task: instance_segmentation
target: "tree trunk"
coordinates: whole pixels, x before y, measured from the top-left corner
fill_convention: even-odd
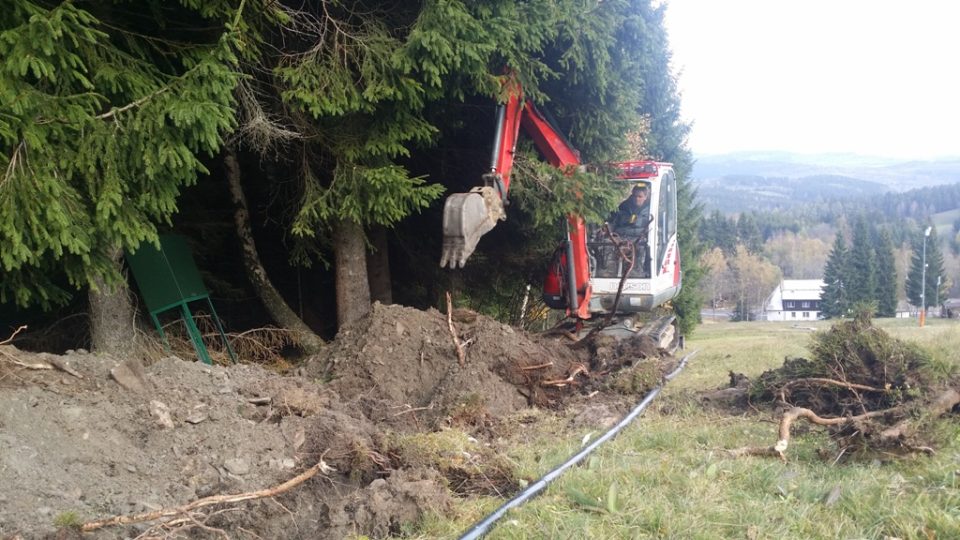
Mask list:
[[[366,252],[366,260],[371,301],[378,301],[383,304],[392,304],[392,291],[386,228],[379,226],[375,226],[368,232],[373,249]]]
[[[308,354],[316,353],[323,345],[323,340],[312,331],[296,314],[288,305],[270,281],[260,260],[252,234],[247,203],[240,182],[239,166],[234,151],[228,148],[225,152],[224,162],[232,200],[235,207],[234,217],[236,230],[241,243],[244,265],[247,276],[268,312],[276,324],[299,335],[299,347]]]
[[[137,346],[134,307],[127,282],[123,280],[109,286],[102,279],[96,278],[88,294],[91,348],[94,353],[111,355],[119,359],[125,359],[135,354]],[[116,268],[120,271],[122,248],[113,247],[110,254]]]
[[[361,318],[370,311],[371,299],[370,290],[367,278],[365,239],[362,227],[353,221],[343,220],[334,228],[334,242],[336,281],[336,295],[338,326],[342,327]]]

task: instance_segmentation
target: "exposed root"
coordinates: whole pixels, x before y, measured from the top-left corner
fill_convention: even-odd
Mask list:
[[[825,378],[809,377],[805,378],[793,379],[782,386],[780,390],[784,390],[791,386],[802,384],[816,384],[837,386],[853,390],[860,390],[874,392],[889,392],[890,388],[878,388],[866,385]]]
[[[7,361],[17,366],[32,370],[51,370],[55,369],[55,366],[46,362],[39,362],[33,363],[29,362],[25,362],[6,352],[7,351],[0,350],[0,354],[4,356]],[[8,338],[0,342],[0,346],[10,344],[17,335],[28,327],[26,325],[22,325],[15,330]]]
[[[522,371],[530,371],[542,369],[552,366],[555,363],[551,361],[539,364],[526,366],[521,366],[519,369]]]
[[[26,325],[22,325],[16,329],[6,340],[0,341],[0,345],[5,345],[11,343],[16,336],[22,331],[28,327]]]
[[[798,419],[804,419],[814,424],[825,426],[837,426],[851,424],[871,418],[885,415],[899,409],[899,407],[865,413],[857,416],[832,418],[822,418],[810,409],[799,407],[793,407],[785,412],[781,419],[779,429],[779,438],[775,445],[768,447],[745,447],[737,449],[728,450],[730,457],[751,456],[766,456],[777,457],[786,462],[785,453],[789,445],[791,425]]]
[[[562,379],[543,381],[539,382],[541,386],[547,386],[562,387],[573,384],[577,384],[575,380],[576,376],[582,373],[589,374],[589,370],[586,365],[578,363],[574,365],[566,378]]]
[[[949,388],[943,392],[927,406],[925,412],[935,417],[941,416],[949,412],[960,403],[960,392],[953,388]],[[879,435],[881,442],[886,443],[897,441],[905,441],[913,430],[910,419],[905,419],[888,428],[881,431]],[[926,453],[933,453],[931,448],[924,446],[920,446],[914,447],[907,444],[906,447]]]
[[[447,320],[449,329],[455,346],[459,364],[462,368],[465,364],[465,356],[464,345],[460,340],[457,332],[452,320],[452,301],[450,292],[446,291],[447,313]]]
[[[230,495],[218,495],[206,497],[178,507],[131,515],[122,515],[84,523],[81,527],[81,532],[91,532],[108,526],[125,525],[167,518],[173,518],[177,520],[187,520],[197,524],[197,510],[214,505],[229,504],[275,496],[282,494],[305,482],[319,473],[327,474],[335,470],[321,458],[319,462],[299,475],[275,487],[261,490]]]

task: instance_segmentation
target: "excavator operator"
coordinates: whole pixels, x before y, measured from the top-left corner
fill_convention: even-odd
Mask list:
[[[613,213],[609,221],[613,231],[622,236],[635,237],[645,237],[650,219],[649,188],[647,184],[642,183],[634,186],[629,197],[619,204],[617,211]]]

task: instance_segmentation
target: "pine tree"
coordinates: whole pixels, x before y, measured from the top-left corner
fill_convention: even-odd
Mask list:
[[[859,303],[872,303],[876,301],[877,284],[875,270],[875,256],[873,247],[874,243],[871,238],[871,232],[865,219],[862,215],[857,220],[854,227],[850,251],[848,257],[849,278],[845,288],[847,301],[851,305]]]
[[[879,234],[877,243],[875,247],[876,261],[876,285],[877,317],[892,317],[896,316],[897,300],[897,279],[893,243],[888,229],[882,229]]]
[[[846,243],[842,232],[838,232],[833,246],[828,257],[823,278],[825,283],[820,303],[821,313],[824,318],[843,317],[847,315],[851,306],[848,289],[851,278],[849,267],[849,253],[846,247]]]

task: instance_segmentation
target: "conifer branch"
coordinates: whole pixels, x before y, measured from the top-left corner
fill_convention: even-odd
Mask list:
[[[108,119],[118,114],[137,107],[143,104],[168,90],[173,86],[173,81],[171,83],[159,88],[153,92],[121,107],[115,107],[105,113],[95,116],[96,119]],[[179,80],[183,77],[178,77],[177,80]]]
[[[161,94],[169,90],[178,82],[182,81],[192,72],[203,63],[198,63],[180,75],[174,78],[171,82],[136,100],[121,107],[115,107],[105,113],[95,116],[96,119],[100,120],[109,119],[117,115],[126,111],[140,106]],[[228,32],[236,32],[236,29],[241,19],[241,15],[245,4],[245,0],[241,0],[236,13],[232,22],[228,28]]]

